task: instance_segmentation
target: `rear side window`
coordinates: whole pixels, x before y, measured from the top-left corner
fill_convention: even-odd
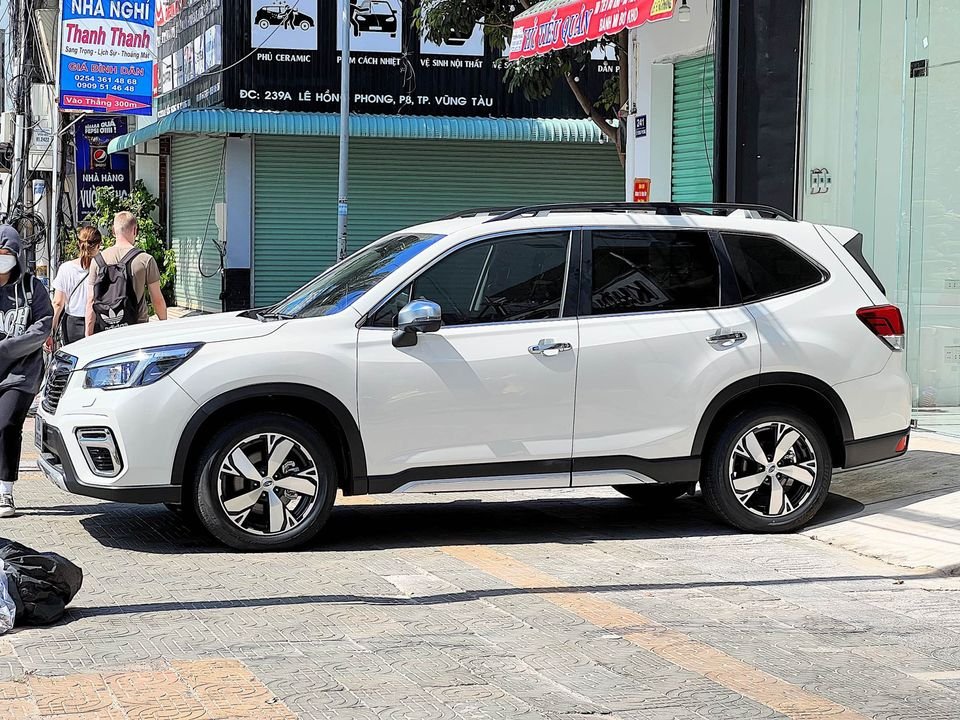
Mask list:
[[[732,262],[743,302],[748,303],[810,287],[823,281],[824,275],[820,269],[798,252],[780,240],[769,236],[730,234],[724,233],[723,238]]]
[[[719,306],[720,294],[719,267],[708,233],[698,231],[649,231],[639,230],[619,231],[593,230],[591,315],[608,315],[659,311],[715,308]]]

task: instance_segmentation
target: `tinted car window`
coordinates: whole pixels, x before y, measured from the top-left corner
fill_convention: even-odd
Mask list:
[[[720,298],[719,267],[708,233],[696,231],[647,231],[632,230],[628,231],[593,231],[591,314],[600,315],[718,307]]]
[[[777,238],[766,236],[729,234],[724,232],[723,237],[735,271],[743,302],[751,302],[816,285],[824,279],[823,272],[798,252]]]
[[[560,314],[566,268],[569,232],[551,232],[521,235],[473,244],[448,256],[424,272],[409,286],[396,293],[374,316],[370,324],[379,327],[392,326],[399,311],[409,299],[426,299],[437,303],[441,307],[444,326],[558,318]]]

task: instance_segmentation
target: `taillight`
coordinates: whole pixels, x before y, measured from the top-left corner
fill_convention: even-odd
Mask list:
[[[857,312],[858,318],[879,338],[895,350],[903,350],[905,330],[901,312],[896,306],[889,305],[860,308]]]

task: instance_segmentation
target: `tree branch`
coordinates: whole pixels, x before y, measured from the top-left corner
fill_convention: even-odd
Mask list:
[[[617,131],[614,127],[610,125],[600,112],[596,110],[593,104],[589,99],[578,82],[573,78],[571,74],[567,73],[564,76],[567,83],[584,112],[601,130],[611,141],[616,142]]]

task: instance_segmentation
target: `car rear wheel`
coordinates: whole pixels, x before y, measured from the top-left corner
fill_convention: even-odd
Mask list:
[[[646,506],[662,505],[676,500],[688,492],[691,486],[687,483],[672,483],[670,484],[643,484],[614,486],[614,489],[633,500]]]
[[[828,494],[833,470],[829,446],[822,431],[815,421],[806,415],[790,409],[769,408],[741,413],[733,418],[715,439],[705,460],[701,485],[704,498],[708,505],[721,519],[742,530],[750,532],[788,532],[798,529],[810,521],[821,508]]]
[[[311,27],[311,25],[308,21],[304,20],[300,22],[300,29],[304,31],[308,31]]]
[[[301,545],[314,538],[324,525],[332,509],[337,489],[336,467],[327,444],[308,424],[294,417],[277,413],[267,413],[252,417],[241,418],[228,424],[211,439],[198,464],[199,475],[195,484],[198,513],[204,525],[217,539],[238,550],[285,550]]]
[[[266,30],[270,28],[270,24],[268,20],[264,19],[261,19],[258,24],[260,28]]]

